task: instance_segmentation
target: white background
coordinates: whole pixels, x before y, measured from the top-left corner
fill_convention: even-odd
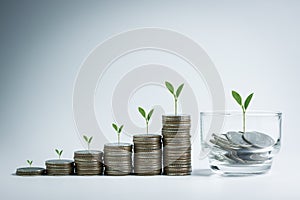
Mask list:
[[[299,118],[298,114],[300,98],[299,90],[300,24],[300,2],[296,0],[277,0],[245,1],[240,0],[178,1],[66,1],[1,1],[0,6],[0,96],[1,188],[1,199],[60,199],[67,198],[80,199],[84,198],[97,199],[103,198],[144,199],[163,198],[184,199],[229,199],[263,199],[299,199],[299,148],[300,135],[298,131]],[[83,148],[75,129],[72,110],[72,94],[75,78],[82,62],[94,47],[109,37],[120,32],[141,27],[158,27],[172,29],[188,36],[200,44],[206,51],[214,63],[222,78],[227,100],[226,105],[228,109],[238,109],[230,95],[232,88],[240,91],[244,96],[253,91],[255,95],[250,109],[278,110],[283,112],[283,140],[281,152],[274,161],[272,171],[268,174],[260,176],[224,178],[206,172],[207,162],[195,160],[199,152],[194,152],[194,160],[195,175],[187,177],[68,177],[44,177],[24,178],[11,175],[17,167],[26,165],[26,159],[33,159],[36,166],[43,166],[46,159],[54,157],[54,148],[64,148],[64,157],[71,158],[74,150]]]

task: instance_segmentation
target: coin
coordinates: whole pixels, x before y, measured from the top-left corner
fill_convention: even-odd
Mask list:
[[[267,135],[266,134],[254,131],[252,132],[245,132],[243,135],[243,139],[254,146],[260,148],[266,148],[274,145],[275,143],[274,139]]]
[[[45,170],[44,168],[36,167],[25,167],[23,168],[18,168],[16,171],[16,175],[21,176],[34,176],[41,175],[45,174]]]
[[[55,159],[51,160],[48,160],[44,163],[49,166],[55,166],[53,167],[58,166],[66,166],[73,165],[73,160],[59,159]]]
[[[228,140],[234,144],[238,145],[242,147],[251,147],[252,145],[247,142],[243,139],[243,134],[241,132],[237,132],[231,131],[229,132],[227,132],[226,135],[225,135]]]

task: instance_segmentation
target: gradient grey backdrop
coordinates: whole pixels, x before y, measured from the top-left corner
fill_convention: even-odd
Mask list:
[[[31,1],[27,0],[13,1],[9,0],[0,2],[0,100],[1,196],[5,199],[60,199],[67,198],[80,199],[84,198],[97,199],[108,197],[112,199],[119,197],[125,199],[138,198],[149,199],[167,197],[196,199],[245,198],[297,199],[300,195],[298,188],[300,175],[298,170],[300,149],[299,114],[300,34],[300,0],[268,0],[246,1],[239,0],[181,1],[101,1],[49,0]],[[33,159],[36,165],[43,165],[44,160],[54,156],[53,148],[64,148],[64,157],[71,157],[74,149],[83,148],[76,134],[72,110],[72,94],[73,86],[79,67],[90,51],[97,45],[112,35],[138,27],[156,27],[167,28],[183,33],[199,43],[207,52],[215,64],[223,80],[227,100],[226,104],[228,109],[237,109],[230,96],[230,90],[235,89],[245,95],[252,91],[256,92],[251,109],[278,110],[283,111],[283,139],[282,150],[275,160],[271,173],[261,176],[238,178],[221,178],[217,176],[168,177],[64,177],[58,178],[46,177],[26,178],[11,176],[16,167],[25,165],[25,159]],[[193,167],[206,167],[205,160]]]

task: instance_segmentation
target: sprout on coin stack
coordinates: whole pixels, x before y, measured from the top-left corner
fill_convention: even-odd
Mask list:
[[[222,167],[226,166],[227,173],[248,173],[253,171],[256,173],[264,172],[268,168],[269,170],[272,159],[272,147],[275,143],[274,139],[266,134],[260,132],[254,131],[246,131],[246,112],[253,97],[253,93],[247,96],[246,100],[243,102],[240,94],[236,91],[232,91],[232,96],[241,108],[242,110],[242,131],[234,131],[232,130],[225,133],[213,133],[210,142],[214,145],[211,151],[210,156],[211,164],[212,162],[211,168],[215,171],[223,170]],[[247,166],[249,171],[249,172],[246,171],[241,168],[242,166],[245,170]],[[237,167],[234,169],[232,168]]]
[[[119,126],[115,123],[111,125],[116,132],[118,136],[118,142],[116,143],[108,143],[104,145],[104,155],[105,173],[106,175],[119,176],[124,175],[128,175],[132,173],[132,144],[128,143],[121,143],[120,140],[120,136],[124,126],[123,125]]]
[[[73,160],[65,159],[61,159],[61,158],[63,151],[64,150],[55,149],[56,154],[58,155],[58,159],[45,160],[47,161],[45,162],[47,175],[56,176],[70,175],[74,174],[74,164]]]
[[[114,122],[112,125],[112,126],[115,130],[118,136],[118,144],[120,144],[120,137],[122,130],[124,126],[125,125],[121,125],[119,128]]]
[[[29,167],[32,167],[33,161],[34,160],[27,160],[27,162],[29,165]]]
[[[162,146],[161,141],[161,135],[153,134],[149,134],[149,123],[153,114],[154,110],[155,109],[151,109],[147,114],[144,108],[138,106],[138,110],[141,115],[145,120],[146,124],[146,134],[140,134],[134,135],[133,139],[134,145],[134,173],[137,175],[160,175],[162,170],[161,171],[162,165],[162,154],[161,150]]]
[[[16,171],[16,175],[21,176],[32,176],[43,175],[45,173],[45,169],[40,167],[32,167],[33,161],[34,160],[27,160],[27,162],[29,166],[30,167],[26,167],[18,168]]]
[[[162,130],[163,140],[163,155],[164,175],[190,175],[192,170],[191,161],[191,144],[190,137],[191,119],[190,115],[178,115],[177,111],[178,107],[178,100],[185,84],[182,84],[175,90],[173,85],[169,82],[165,81],[165,85],[168,90],[172,95],[174,99],[175,115],[162,115],[162,122],[163,126]]]
[[[103,159],[103,152],[98,150],[90,150],[90,146],[93,139],[92,135],[89,137],[83,134],[83,138],[87,145],[87,150],[79,150],[74,152],[75,170],[77,175],[87,176],[90,175],[102,175],[103,173],[103,163],[102,165]]]
[[[146,111],[141,107],[138,107],[138,110],[142,116],[145,120],[146,124],[146,132],[148,135],[149,131],[149,122],[151,118],[154,111],[154,109],[151,109],[147,115]]]

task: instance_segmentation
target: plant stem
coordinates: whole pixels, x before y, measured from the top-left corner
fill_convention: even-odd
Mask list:
[[[174,99],[175,103],[174,101],[175,107],[175,117],[177,114],[177,98],[175,96]]]
[[[246,111],[245,111],[244,107],[242,107],[243,111],[243,133],[245,133],[245,122],[246,124],[245,115]]]
[[[118,144],[120,144],[120,134],[118,134]]]
[[[149,130],[148,126],[148,123],[150,122],[146,121],[147,133],[148,135],[148,130],[149,132],[148,128]]]

